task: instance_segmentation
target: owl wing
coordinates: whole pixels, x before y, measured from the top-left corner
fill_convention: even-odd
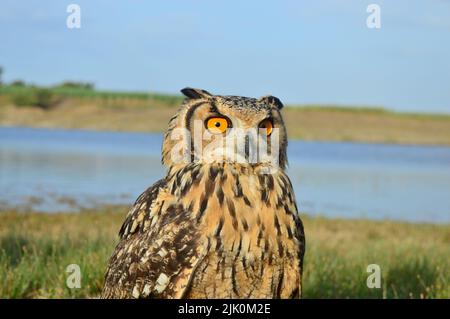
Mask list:
[[[142,194],[129,212],[119,232],[120,239],[110,260],[105,277],[105,283],[102,294],[102,298],[182,298],[187,291],[192,275],[204,255],[206,249],[202,243],[193,218],[191,212],[180,204],[168,204],[163,195],[167,193],[165,180],[160,180]]]

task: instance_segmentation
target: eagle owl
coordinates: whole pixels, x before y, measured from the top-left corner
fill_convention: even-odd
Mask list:
[[[186,97],[178,112],[169,122],[169,126],[164,138],[162,150],[162,162],[167,169],[166,176],[142,193],[128,213],[119,233],[120,239],[109,262],[102,294],[104,298],[301,298],[303,261],[305,242],[303,226],[299,216],[291,182],[285,172],[287,140],[286,131],[280,111],[283,106],[278,98],[269,95],[258,99],[244,97],[212,95],[205,90],[186,88],[181,91]],[[214,138],[227,136],[238,129],[245,130],[255,129],[256,135],[249,134],[234,144],[235,157],[228,146],[213,145]],[[258,149],[258,145],[266,145],[266,156],[253,156],[250,162],[250,150]],[[273,138],[276,134],[278,150],[269,152],[268,147],[274,145]],[[200,145],[193,145],[200,140]]]

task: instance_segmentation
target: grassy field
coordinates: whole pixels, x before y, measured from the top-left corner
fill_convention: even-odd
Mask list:
[[[49,93],[40,94],[38,98],[34,97],[37,88],[4,86],[0,90],[0,126],[16,126],[121,131],[148,132],[161,132],[165,130],[169,119],[176,111],[182,100],[181,96],[157,94],[113,92],[102,92],[91,90],[59,87],[51,89]],[[369,108],[326,106],[301,106],[287,106],[283,111],[290,138],[308,140],[331,141],[347,141],[381,143],[421,144],[426,145],[450,145],[450,115],[437,115],[398,113],[388,111],[381,108]],[[33,103],[42,107],[26,105]],[[43,109],[42,105],[49,105]]]
[[[303,217],[307,239],[307,250],[305,260],[304,285],[304,297],[309,298],[450,298],[450,225],[422,225],[384,221],[348,220],[317,218]],[[116,235],[124,217],[126,207],[107,207],[99,209],[84,211],[80,213],[55,214],[23,213],[12,211],[0,211],[0,298],[81,298],[98,296],[102,286],[106,264],[117,240]],[[79,264],[82,272],[82,285],[80,289],[68,289],[64,283],[68,275],[65,271],[68,264]],[[382,272],[382,289],[369,289],[366,285],[367,275],[366,266],[373,263],[378,264]]]

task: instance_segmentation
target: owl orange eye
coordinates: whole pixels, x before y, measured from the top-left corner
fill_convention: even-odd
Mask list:
[[[265,129],[266,131],[266,135],[269,137],[273,130],[273,124],[271,120],[269,119],[265,119],[267,120],[263,120],[259,125],[260,130],[261,129]]]
[[[225,132],[229,126],[228,120],[226,118],[220,117],[211,117],[213,118],[209,118],[206,122],[206,126],[209,131],[214,134],[220,134]]]

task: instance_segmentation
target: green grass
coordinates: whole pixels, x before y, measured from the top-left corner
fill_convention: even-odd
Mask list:
[[[349,220],[304,217],[307,245],[303,286],[305,298],[450,298],[450,225],[409,224],[385,221]],[[0,298],[82,298],[98,296],[103,284],[103,277],[107,261],[117,241],[117,232],[122,222],[126,208],[106,207],[79,213],[58,214],[20,213],[13,211],[0,212]],[[378,264],[382,272],[382,289],[369,289],[366,285],[367,275],[366,266],[373,263]],[[69,264],[79,264],[82,274],[81,289],[67,289],[65,282],[68,275],[65,270]]]
[[[0,251],[0,298],[75,298],[96,296],[102,287],[105,263],[114,245],[113,227],[119,222],[117,214],[112,216],[110,212],[104,211],[100,214],[88,213],[48,216],[41,216],[40,214],[0,213],[1,224]],[[65,283],[68,275],[65,271],[69,264],[77,264],[81,267],[82,277],[82,289],[68,289]],[[109,217],[113,218],[115,223],[109,222]]]
[[[165,103],[169,106],[182,103],[182,96],[156,93],[132,92],[102,91],[79,87],[70,87],[56,86],[47,88],[52,94],[60,98],[71,98],[96,99],[123,99],[146,100],[153,100]],[[5,85],[0,87],[0,95],[13,97],[18,95],[23,96],[30,96],[38,89],[43,89],[33,86],[19,86]]]

